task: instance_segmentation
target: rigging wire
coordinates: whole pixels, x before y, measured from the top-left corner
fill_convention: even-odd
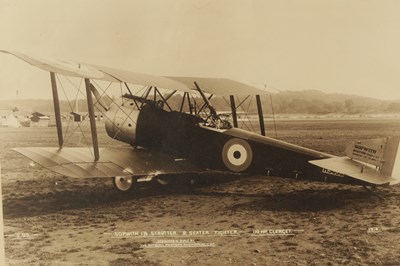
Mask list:
[[[250,104],[248,106],[248,110],[246,111],[243,106],[244,101],[246,101],[250,96],[249,94],[241,103],[240,100],[238,96],[236,96],[237,101],[240,103],[237,107],[236,110],[240,107],[241,109],[244,113],[244,118],[240,120],[241,123],[240,128],[244,128],[242,127],[245,126],[247,130],[255,132],[255,130],[250,121],[248,115],[248,111],[250,107],[250,106],[253,96],[251,96],[250,100]],[[248,126],[244,119],[247,119],[250,125],[250,127]],[[251,127],[252,127],[252,129],[250,128]]]
[[[277,133],[276,124],[275,115],[273,105],[272,94],[270,94],[271,109],[272,109],[273,120],[275,135],[276,140],[278,137]]]
[[[127,137],[130,137],[123,132],[122,132],[119,126],[115,124],[115,122],[110,119],[106,114],[106,111],[105,111],[101,109],[96,106],[96,109],[102,114],[104,118],[110,121],[118,130],[115,134],[112,139],[113,140],[117,134],[121,133]],[[115,100],[111,98],[112,103],[122,112],[124,113],[126,117],[124,121],[123,120],[122,125],[124,125],[126,121],[127,121],[134,110],[137,110],[134,108],[129,112],[129,114],[123,109],[121,105],[118,104]],[[97,87],[102,91],[102,94],[100,95],[108,95],[107,92],[107,90],[109,90],[111,84],[104,90],[102,89],[100,85],[95,82],[94,82]],[[135,125],[136,127],[136,122],[134,121],[132,121]],[[112,142],[110,142],[106,144],[108,145]]]
[[[92,156],[94,156],[94,155],[91,148],[90,147],[89,142],[88,142],[81,126],[81,124],[83,121],[83,120],[79,122],[77,126],[71,134],[70,137],[65,136],[65,142],[71,138],[75,131],[79,128],[81,132],[81,136],[83,136],[84,140],[84,141]],[[71,110],[72,110],[72,107],[68,96],[67,95],[63,85],[58,77],[58,75],[56,75],[57,78],[64,94],[66,98]],[[80,91],[79,87],[78,90]],[[69,80],[68,77],[67,80]],[[74,86],[75,88],[77,87],[75,86]],[[72,84],[74,85],[73,82]]]

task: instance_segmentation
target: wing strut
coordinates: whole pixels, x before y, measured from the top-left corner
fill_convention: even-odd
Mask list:
[[[260,95],[256,95],[256,99],[258,112],[259,120],[261,135],[265,136],[266,135],[265,130],[264,120],[262,108],[261,102]]]
[[[62,123],[61,120],[60,104],[59,101],[57,86],[55,75],[55,73],[54,72],[50,72],[51,81],[53,98],[53,102],[55,114],[56,123],[59,146],[61,149],[63,145]]]
[[[215,109],[211,104],[207,97],[206,97],[204,93],[201,89],[197,83],[198,82],[194,82],[194,86],[195,85],[197,89],[204,101],[207,105],[210,110],[211,113],[214,118],[218,117],[217,116],[217,113]]]
[[[238,123],[236,109],[235,100],[233,95],[230,95],[230,100],[232,115],[233,123],[235,128],[237,128],[238,127]]]
[[[97,133],[95,117],[93,100],[92,96],[91,85],[89,78],[85,78],[85,83],[87,99],[88,110],[90,121],[91,131],[93,150],[94,148],[94,153],[95,161],[99,161],[99,149]]]

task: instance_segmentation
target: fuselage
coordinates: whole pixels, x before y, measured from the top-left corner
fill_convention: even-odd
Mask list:
[[[217,129],[206,125],[204,120],[196,116],[182,112],[169,112],[152,105],[146,104],[139,110],[129,103],[124,106],[111,106],[106,115],[110,118],[106,123],[106,129],[109,136],[120,141],[128,143],[134,147],[148,149],[175,156],[177,160],[189,160],[206,169],[241,173],[262,174],[320,181],[359,184],[364,182],[333,172],[328,172],[307,162],[311,160],[330,158],[335,156],[274,139],[236,128],[224,129]]]

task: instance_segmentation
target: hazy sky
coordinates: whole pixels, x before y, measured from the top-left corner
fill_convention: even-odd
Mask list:
[[[0,49],[9,49],[33,54],[45,58],[64,59],[104,65],[157,75],[223,77],[249,82],[261,85],[266,84],[280,90],[295,90],[314,89],[330,92],[346,93],[386,99],[400,99],[400,1],[376,0],[278,0],[274,1],[260,0],[244,0],[240,1],[226,0],[174,0],[112,1],[52,0],[32,1],[0,0]],[[0,54],[0,99],[15,98],[15,90],[20,90],[19,98],[51,98],[49,73],[39,70],[10,55]]]

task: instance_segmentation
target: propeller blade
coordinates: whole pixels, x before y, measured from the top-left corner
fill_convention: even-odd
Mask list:
[[[99,103],[101,107],[103,107],[104,110],[107,111],[109,110],[109,106],[107,106],[107,105],[102,98],[100,93],[99,92],[91,82],[90,84],[90,88],[97,101],[97,103]]]

